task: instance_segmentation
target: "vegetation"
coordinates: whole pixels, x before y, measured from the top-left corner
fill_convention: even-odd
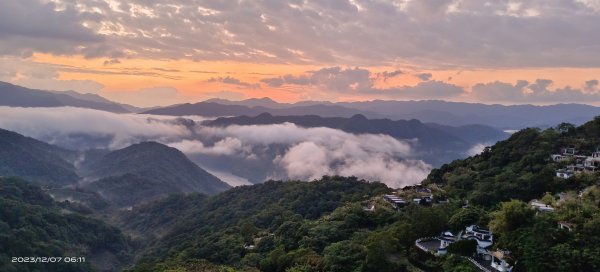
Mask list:
[[[414,247],[416,238],[435,236],[446,230],[458,231],[471,224],[490,227],[494,234],[493,250],[508,250],[511,260],[517,260],[514,271],[600,271],[600,176],[596,173],[581,174],[569,179],[555,178],[555,170],[565,166],[550,159],[550,155],[567,146],[575,147],[583,154],[592,153],[600,144],[600,117],[580,127],[564,124],[547,130],[525,129],[487,149],[479,155],[450,163],[432,171],[425,183],[433,193],[433,203],[428,205],[410,204],[398,210],[381,198],[392,191],[383,184],[366,182],[352,177],[326,177],[314,182],[288,181],[270,181],[259,185],[237,187],[213,196],[198,194],[174,195],[111,214],[102,215],[132,238],[129,244],[119,230],[90,217],[106,205],[97,195],[74,190],[76,194],[89,201],[87,215],[82,215],[82,208],[75,203],[55,201],[39,187],[16,179],[0,179],[0,255],[2,271],[54,270],[61,271],[94,269],[90,263],[53,266],[13,264],[4,260],[12,256],[51,256],[58,255],[95,256],[109,252],[115,264],[121,264],[128,259],[129,248],[134,251],[136,263],[127,269],[131,271],[265,271],[269,272],[324,271],[477,271],[476,267],[463,257],[473,255],[476,246],[473,241],[458,241],[449,246],[447,256],[437,258]],[[113,188],[112,194],[117,195],[122,185],[129,188],[152,186],[138,176],[125,173],[120,177],[106,179],[95,185]],[[536,198],[555,208],[554,212],[539,212],[526,202]],[[127,198],[113,198],[120,205],[128,205]],[[449,203],[434,203],[447,198]],[[412,193],[406,190],[407,200]],[[63,191],[52,189],[57,195]]]
[[[72,164],[68,161],[74,158],[74,153],[22,135],[6,130],[0,129],[0,176],[16,176],[28,179],[28,180],[49,186],[61,186],[74,183],[79,179]]]
[[[89,218],[73,212],[68,209],[68,203],[58,203],[53,201],[51,197],[37,186],[16,178],[0,178],[0,271],[89,271],[96,269],[116,269],[130,260],[129,251],[126,239],[118,229],[109,226],[98,220]],[[70,263],[12,263],[12,257],[31,257],[85,257],[86,262]],[[101,263],[97,259],[100,255],[103,259]]]

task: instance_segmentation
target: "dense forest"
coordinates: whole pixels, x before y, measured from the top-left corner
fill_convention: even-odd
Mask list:
[[[477,267],[463,257],[473,254],[473,244],[468,241],[452,244],[447,255],[437,257],[415,248],[415,239],[436,236],[445,230],[458,231],[471,224],[490,228],[494,234],[493,250],[509,251],[515,271],[600,271],[600,175],[596,173],[582,173],[567,179],[555,177],[555,171],[570,162],[555,162],[549,156],[564,147],[576,148],[580,154],[591,154],[600,144],[600,117],[579,127],[564,124],[546,130],[526,129],[470,158],[455,161],[434,170],[422,184],[433,193],[433,202],[411,203],[398,209],[383,199],[383,195],[392,193],[405,194],[410,200],[414,192],[404,189],[397,192],[380,183],[361,180],[351,177],[326,176],[316,181],[270,181],[257,185],[236,187],[219,194],[210,196],[198,193],[174,195],[127,209],[122,209],[80,189],[46,189],[19,179],[3,178],[0,183],[0,248],[3,271],[33,271],[37,270],[78,271],[125,269],[129,271],[270,271],[274,272],[323,271],[478,271]],[[10,256],[88,256],[89,262],[74,264],[24,264],[8,262]],[[59,195],[71,190],[88,201],[57,202],[48,194]],[[533,198],[553,207],[553,212],[539,212],[528,203]],[[560,228],[559,224],[567,224],[569,229]]]
[[[69,202],[55,202],[50,195],[45,192],[38,186],[19,179],[11,178],[0,178],[0,271],[76,271],[105,270],[118,270],[131,259],[129,244],[126,238],[119,229],[108,225],[101,221],[75,212]],[[85,261],[72,262],[40,263],[16,263],[12,261],[13,257],[32,257],[84,257]]]

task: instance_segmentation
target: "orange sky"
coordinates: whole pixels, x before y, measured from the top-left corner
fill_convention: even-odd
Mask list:
[[[260,83],[260,79],[281,76],[288,74],[302,75],[309,71],[314,71],[323,67],[311,65],[273,64],[224,61],[209,61],[199,62],[187,60],[169,60],[125,59],[116,64],[105,65],[102,58],[87,59],[81,56],[57,56],[46,54],[34,54],[32,60],[38,63],[69,66],[69,69],[60,70],[58,80],[92,80],[104,85],[103,96],[128,103],[149,106],[149,104],[140,103],[131,97],[125,98],[118,96],[122,92],[131,92],[142,89],[161,87],[173,87],[179,91],[178,102],[194,102],[220,96],[221,92],[234,92],[244,95],[232,99],[269,97],[280,102],[293,102],[312,99],[317,100],[354,101],[374,99],[378,97],[366,95],[336,95],[329,96],[314,86],[285,86],[274,88]],[[454,84],[469,90],[474,84],[498,81],[514,83],[518,80],[527,80],[532,82],[540,78],[552,79],[556,87],[572,86],[579,89],[585,81],[595,78],[600,72],[600,68],[536,68],[502,69],[452,70],[437,70],[396,67],[362,67],[374,73],[401,69],[405,74],[385,81],[377,81],[375,86],[383,88],[398,86],[413,86],[421,82],[415,75],[421,73],[432,73],[432,79]],[[259,84],[259,87],[250,87],[227,84],[220,82],[206,82],[213,78],[230,76],[247,83]],[[467,95],[456,99],[463,101],[475,101]],[[166,100],[164,104],[169,104],[173,100]]]
[[[167,0],[141,1],[109,0],[31,0],[27,1],[0,1],[0,80],[32,88],[92,92],[113,100],[140,106],[150,106],[199,101],[215,97],[235,100],[260,97],[268,97],[283,102],[307,100],[350,101],[376,99],[443,99],[453,101],[514,104],[573,103],[600,104],[600,35],[600,2],[588,0],[566,1],[467,1],[463,0],[433,1],[399,0],[281,1],[205,1]]]

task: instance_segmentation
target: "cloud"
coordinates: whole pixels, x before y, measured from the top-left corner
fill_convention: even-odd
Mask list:
[[[214,155],[226,155],[231,156],[240,153],[243,149],[242,143],[238,138],[227,137],[223,139],[216,142],[212,146],[206,147],[203,143],[199,141],[189,140],[185,140],[168,144],[171,146],[184,151],[187,153],[196,153]]]
[[[106,60],[103,63],[104,66],[107,66],[116,64],[120,64],[122,62],[118,59],[114,58]]]
[[[448,0],[440,1],[392,1],[344,0],[331,3],[292,0],[272,1],[233,1],[226,3],[216,3],[208,1],[160,0],[149,1],[135,0],[124,2],[86,0],[76,1],[25,1],[3,1],[0,5],[0,34],[3,42],[0,46],[0,54],[26,55],[32,52],[47,52],[57,54],[83,54],[88,57],[121,57],[231,61],[269,62],[323,65],[342,63],[346,65],[376,66],[393,64],[400,60],[433,67],[461,66],[474,67],[599,67],[600,60],[594,57],[600,48],[600,5],[595,1],[549,1],[525,0],[516,5],[511,1]]]
[[[584,90],[588,92],[597,92],[599,91],[597,87],[598,87],[599,83],[599,81],[597,80],[589,80],[585,82],[585,85]]]
[[[55,67],[17,58],[7,57],[0,57],[0,81],[10,82],[14,84],[30,88],[47,90],[64,91],[74,90],[87,93],[98,93],[105,87],[101,83],[91,80],[63,80],[59,78],[59,72]]]
[[[118,149],[140,141],[151,140],[160,142],[177,148],[190,156],[203,155],[213,162],[225,157],[231,164],[222,164],[213,171],[230,172],[234,165],[245,165],[246,168],[254,162],[268,165],[265,169],[253,169],[252,172],[265,171],[265,176],[280,179],[313,179],[325,175],[352,175],[373,181],[381,181],[393,187],[399,187],[420,182],[431,171],[431,166],[416,158],[410,142],[398,140],[386,135],[364,134],[357,135],[329,128],[305,128],[289,123],[270,125],[211,127],[201,125],[202,118],[195,117],[196,122],[186,119],[163,116],[128,114],[119,114],[79,108],[20,108],[0,107],[0,127],[55,144],[73,149],[102,148]]]
[[[357,94],[379,96],[384,96],[394,98],[417,99],[440,99],[453,98],[463,94],[465,92],[463,88],[458,86],[441,81],[430,80],[432,76],[429,72],[416,75],[424,81],[414,86],[395,86],[384,88],[375,87],[376,80],[391,78],[403,73],[400,71],[374,73],[367,69],[359,68],[326,67],[315,71],[311,71],[304,75],[287,75],[280,77],[263,79],[262,82],[272,87],[280,87],[285,84],[289,85],[312,86],[319,88],[323,91],[347,94]]]
[[[228,91],[218,91],[214,92],[209,92],[203,93],[206,95],[210,97],[217,98],[225,99],[233,101],[237,101],[242,100],[246,98],[246,95],[240,92]]]
[[[109,99],[142,107],[152,107],[158,105],[168,105],[180,103],[181,99],[181,95],[176,88],[168,86],[158,86],[156,87],[144,88],[137,90],[129,90],[107,91],[102,92],[103,96]]]
[[[166,122],[164,117],[151,117],[143,115],[129,114],[118,114],[95,110],[68,107],[46,108],[22,108],[0,107],[0,128],[12,130],[28,136],[46,141],[51,143],[74,148],[102,148],[107,147],[112,149],[121,148],[144,139],[152,139],[167,142],[191,136],[190,132],[186,127],[175,122]],[[83,135],[94,136],[81,143]]]
[[[400,70],[395,70],[393,71],[388,71],[380,72],[376,74],[378,78],[381,78],[384,82],[391,78],[397,77],[398,76],[404,74],[404,72]]]
[[[353,175],[362,178],[384,182],[390,186],[398,187],[419,182],[430,172],[431,166],[419,160],[413,159],[413,151],[409,143],[397,140],[389,136],[368,134],[356,135],[329,128],[302,128],[290,123],[283,124],[217,127],[200,127],[197,132],[201,135],[214,137],[220,139],[229,137],[239,139],[242,144],[241,148],[236,149],[236,153],[248,157],[256,156],[251,151],[258,147],[279,146],[283,145],[289,147],[284,153],[278,154],[272,162],[282,168],[283,174],[274,173],[270,178],[281,179],[314,179],[326,174]],[[207,152],[201,147],[201,152]]]
[[[476,98],[485,101],[499,102],[520,103],[568,103],[577,102],[588,103],[600,100],[600,93],[597,88],[598,80],[590,80],[585,82],[581,88],[574,88],[570,86],[552,88],[554,84],[552,80],[544,79],[538,79],[532,83],[524,80],[519,80],[514,84],[496,81],[489,83],[480,83],[473,86],[471,93]]]
[[[250,88],[257,89],[255,88],[260,88],[260,84],[250,83],[244,82],[238,79],[233,77],[228,76],[226,77],[214,77],[207,80],[207,82],[220,82],[225,84],[234,85]]]
[[[432,78],[432,74],[430,73],[419,73],[421,74],[417,74],[416,77],[423,81],[428,81]]]
[[[421,82],[414,86],[404,86],[391,88],[386,90],[382,90],[382,92],[385,92],[388,96],[396,98],[413,99],[448,99],[455,98],[463,94],[464,94],[465,90],[463,88],[456,85],[435,80]]]
[[[0,55],[28,56],[35,52],[40,52],[58,54],[83,54],[103,43],[104,37],[98,34],[93,30],[84,26],[84,22],[98,22],[101,18],[97,14],[82,12],[72,6],[66,6],[61,9],[51,2],[32,0],[25,0],[21,1],[0,1],[0,37],[2,41],[0,45]],[[102,54],[108,54],[110,50],[102,50]]]
[[[467,151],[467,155],[470,156],[474,156],[482,153],[486,147],[491,146],[494,144],[486,143],[478,143],[474,145]]]

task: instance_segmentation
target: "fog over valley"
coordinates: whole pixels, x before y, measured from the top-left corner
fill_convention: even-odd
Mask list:
[[[215,174],[234,185],[239,185],[240,180],[248,180],[254,183],[270,179],[288,179],[311,180],[326,175],[355,176],[362,179],[385,182],[389,187],[400,187],[420,182],[431,171],[432,165],[422,160],[414,146],[419,139],[398,139],[382,134],[355,134],[324,127],[306,128],[290,123],[267,125],[234,125],[223,127],[202,125],[203,117],[172,117],[132,114],[118,114],[95,110],[69,107],[43,108],[32,108],[0,107],[0,127],[72,150],[103,149],[115,150],[142,141],[157,141],[178,149],[188,155],[194,162],[213,170]]]

